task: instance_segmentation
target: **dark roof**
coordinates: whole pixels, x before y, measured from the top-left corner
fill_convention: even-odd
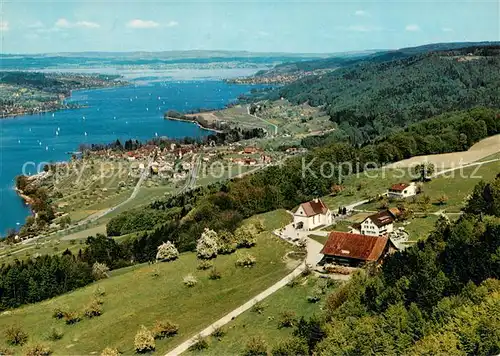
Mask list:
[[[322,254],[326,255],[349,258],[366,261],[377,261],[382,255],[389,241],[388,237],[382,236],[383,237],[355,234],[343,232],[332,231],[329,236],[327,241],[321,251]]]
[[[302,203],[301,206],[303,208],[304,212],[307,217],[313,216],[319,214],[327,214],[325,213],[329,210],[328,209],[321,199],[316,199],[318,200],[314,200],[304,203]]]
[[[399,183],[391,186],[390,190],[393,191],[402,191],[408,187],[409,187],[409,184],[405,183]]]
[[[370,219],[377,227],[381,227],[390,224],[394,222],[394,218],[390,212],[386,210],[382,211],[374,214],[367,217],[362,221],[367,221],[365,220]]]

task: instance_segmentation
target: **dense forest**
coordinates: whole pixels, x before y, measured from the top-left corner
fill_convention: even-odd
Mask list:
[[[446,112],[478,106],[500,107],[500,97],[497,92],[500,85],[500,46],[485,46],[427,53],[390,61],[367,61],[318,76],[310,76],[275,90],[268,97],[274,99],[284,97],[294,103],[308,103],[315,106],[322,106],[334,122],[338,123],[339,129],[347,135],[352,143],[357,145],[387,134],[392,130]]]

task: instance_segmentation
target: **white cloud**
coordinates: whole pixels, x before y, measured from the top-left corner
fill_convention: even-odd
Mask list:
[[[179,25],[180,24],[176,21],[171,21],[167,23],[166,26],[169,27],[174,27]]]
[[[356,11],[355,12],[355,16],[361,16],[361,17],[365,16],[369,16],[369,13],[363,10],[358,10]]]
[[[75,23],[75,27],[90,28],[99,28],[100,26],[100,25],[94,22],[86,21],[79,21]]]
[[[7,21],[0,21],[0,32],[5,32],[9,30],[9,22]]]
[[[64,18],[61,18],[56,21],[55,26],[55,27],[60,28],[67,28],[65,29],[72,28],[84,28],[91,29],[98,28],[101,26],[100,25],[94,22],[87,21],[83,21],[71,22]]]
[[[415,24],[410,24],[405,27],[406,32],[407,31],[412,32],[416,32],[421,30],[419,26]]]
[[[445,27],[441,29],[443,30],[441,31],[446,32],[453,32],[455,31],[451,28]]]
[[[264,31],[258,31],[257,34],[258,36],[263,37],[268,37],[270,34],[268,32]]]
[[[127,23],[127,27],[132,28],[141,29],[156,28],[160,26],[160,24],[154,21],[150,20],[147,20],[136,19],[132,20]]]

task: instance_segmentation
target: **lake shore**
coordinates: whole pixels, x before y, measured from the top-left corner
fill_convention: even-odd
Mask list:
[[[166,120],[177,121],[193,123],[195,124],[201,129],[218,133],[223,133],[223,131],[203,126],[203,125],[196,120],[195,119],[191,120],[179,118],[176,118],[168,116],[164,116],[165,121]]]

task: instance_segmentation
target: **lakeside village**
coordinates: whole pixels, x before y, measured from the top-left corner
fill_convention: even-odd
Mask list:
[[[155,199],[224,180],[236,178],[274,164],[278,164],[287,157],[306,152],[293,146],[279,151],[268,151],[255,146],[247,146],[240,141],[223,145],[216,145],[211,141],[185,143],[181,140],[158,138],[143,144],[137,141],[128,140],[123,144],[119,141],[106,145],[81,146],[79,151],[73,153],[69,161],[45,165],[42,172],[29,176],[16,176],[16,189],[19,195],[31,208],[33,213],[15,236],[16,240],[21,240],[36,236],[61,230],[79,222],[97,211],[114,206],[130,197],[134,190],[140,188],[139,199],[141,194],[151,195],[150,201],[140,201],[147,204]]]

